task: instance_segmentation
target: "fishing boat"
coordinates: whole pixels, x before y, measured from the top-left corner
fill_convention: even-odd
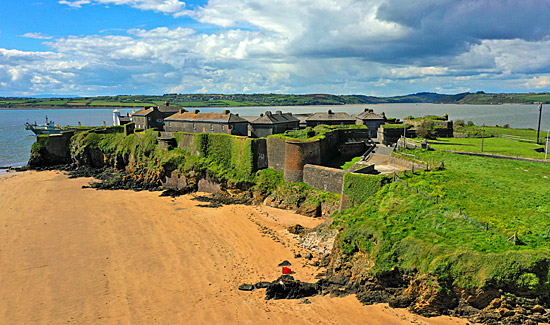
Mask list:
[[[30,124],[29,122],[25,123],[25,130],[29,130],[33,131],[36,135],[47,134],[60,134],[62,130],[61,126],[55,125],[54,121],[49,121],[47,115],[46,118],[46,123],[44,124],[37,124],[35,120],[34,124]]]

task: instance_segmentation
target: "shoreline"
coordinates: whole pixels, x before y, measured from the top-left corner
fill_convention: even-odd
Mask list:
[[[380,105],[396,105],[400,104],[407,105],[419,104],[442,105],[479,106],[497,106],[520,105],[539,105],[536,103],[500,103],[496,104],[488,103],[451,103],[409,102],[368,103],[352,104],[338,104],[334,103],[328,104],[316,104],[284,105],[254,105],[232,106],[185,106],[183,102],[176,102],[174,105],[186,108],[192,108],[197,109],[206,108],[210,109],[215,108],[223,109],[238,108],[253,108],[286,107],[308,107],[347,106],[351,105],[356,106],[372,105],[376,106]],[[85,110],[90,109],[142,109],[147,106],[82,106],[76,105],[74,106],[32,106],[0,107],[0,110],[35,110],[52,109],[56,110],[71,109]],[[550,104],[542,104],[546,106]]]
[[[296,278],[302,281],[313,281],[320,269],[304,259],[295,257],[294,252],[304,252],[285,228],[298,222],[309,228],[325,220],[305,217],[289,211],[260,206],[226,205],[219,207],[204,207],[196,198],[200,193],[173,198],[159,196],[159,192],[107,191],[84,188],[92,179],[88,178],[69,179],[66,174],[56,171],[26,171],[0,176],[0,230],[0,262],[5,266],[0,277],[0,313],[6,321],[13,323],[37,322],[54,323],[70,321],[75,323],[105,321],[111,322],[204,323],[362,323],[368,318],[370,324],[406,323],[435,324],[467,324],[466,320],[445,316],[426,318],[411,313],[404,309],[389,308],[386,304],[364,306],[353,296],[338,298],[316,296],[308,298],[311,304],[305,304],[298,300],[264,300],[264,290],[249,292],[238,291],[237,286],[245,282],[272,281],[281,273],[277,264],[284,260],[290,261]]]

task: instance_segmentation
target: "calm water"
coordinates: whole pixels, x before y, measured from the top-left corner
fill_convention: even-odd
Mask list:
[[[279,110],[292,112],[296,114],[318,112],[330,109],[334,111],[344,111],[350,114],[361,113],[365,107],[373,108],[376,113],[385,112],[387,117],[403,118],[409,116],[422,116],[427,114],[440,115],[447,113],[453,121],[459,120],[472,121],[477,125],[500,125],[509,124],[514,128],[537,128],[538,118],[538,105],[465,105],[443,104],[386,104],[370,105],[362,104],[360,105],[313,106],[248,107],[231,108],[232,113],[238,113],[242,116],[254,116],[267,110],[275,111]],[[30,155],[30,148],[35,138],[33,132],[24,130],[25,121],[43,123],[46,115],[58,125],[77,125],[79,120],[84,125],[102,125],[104,120],[108,125],[112,125],[112,111],[108,109],[57,109],[47,110],[41,109],[39,110],[0,110],[0,166],[18,166],[25,165]],[[550,106],[543,106],[543,113],[541,129],[546,130],[550,129]],[[201,111],[208,112],[221,111],[225,108],[202,108]],[[132,111],[129,109],[122,109],[120,113],[125,114]]]

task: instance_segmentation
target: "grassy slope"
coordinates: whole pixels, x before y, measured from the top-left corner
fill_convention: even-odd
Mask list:
[[[509,288],[517,291],[526,290],[540,294],[546,292],[550,286],[548,270],[550,255],[550,239],[544,237],[550,228],[550,166],[545,164],[491,159],[456,155],[439,152],[422,152],[415,152],[426,160],[432,159],[445,161],[446,170],[423,173],[406,177],[411,188],[400,182],[390,184],[370,198],[366,204],[359,205],[336,216],[335,225],[345,228],[339,240],[343,252],[350,255],[357,251],[368,253],[376,262],[371,271],[375,273],[388,271],[395,267],[405,270],[417,270],[422,273],[432,272],[440,278],[462,287],[482,287],[488,285]],[[524,245],[515,245],[506,240],[515,230]],[[489,231],[485,231],[481,225],[489,223]]]
[[[534,144],[534,143],[521,142],[500,138],[485,138],[483,141],[483,153],[493,154],[516,157],[521,157],[539,159],[544,159],[545,154],[532,150],[538,148],[544,148],[544,146]],[[469,152],[474,152],[481,153],[481,148],[482,138],[439,138],[430,143],[430,147],[439,150],[447,150]]]
[[[469,104],[486,104],[519,103],[529,104],[537,102],[550,103],[550,93],[528,93],[506,94],[476,94],[469,93],[471,94],[460,94],[439,99],[435,102],[442,103]]]
[[[287,94],[198,94],[167,94],[159,96],[151,95],[135,95],[105,96],[81,98],[48,98],[44,99],[26,98],[0,98],[0,107],[13,106],[63,106],[70,102],[87,102],[87,107],[102,106],[142,106],[161,105],[167,100],[173,105],[187,107],[225,107],[244,106],[321,105],[359,104],[382,103],[432,102],[442,96],[434,93],[420,93],[403,96],[382,98],[357,95],[340,95],[318,94],[297,95]]]

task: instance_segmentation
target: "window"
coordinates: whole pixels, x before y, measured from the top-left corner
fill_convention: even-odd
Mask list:
[[[193,126],[193,130],[196,130],[196,126],[194,122],[192,125]]]
[[[226,130],[225,129],[225,125],[222,125],[222,131]]]
[[[211,124],[210,129],[212,132],[214,129],[214,124]]]

